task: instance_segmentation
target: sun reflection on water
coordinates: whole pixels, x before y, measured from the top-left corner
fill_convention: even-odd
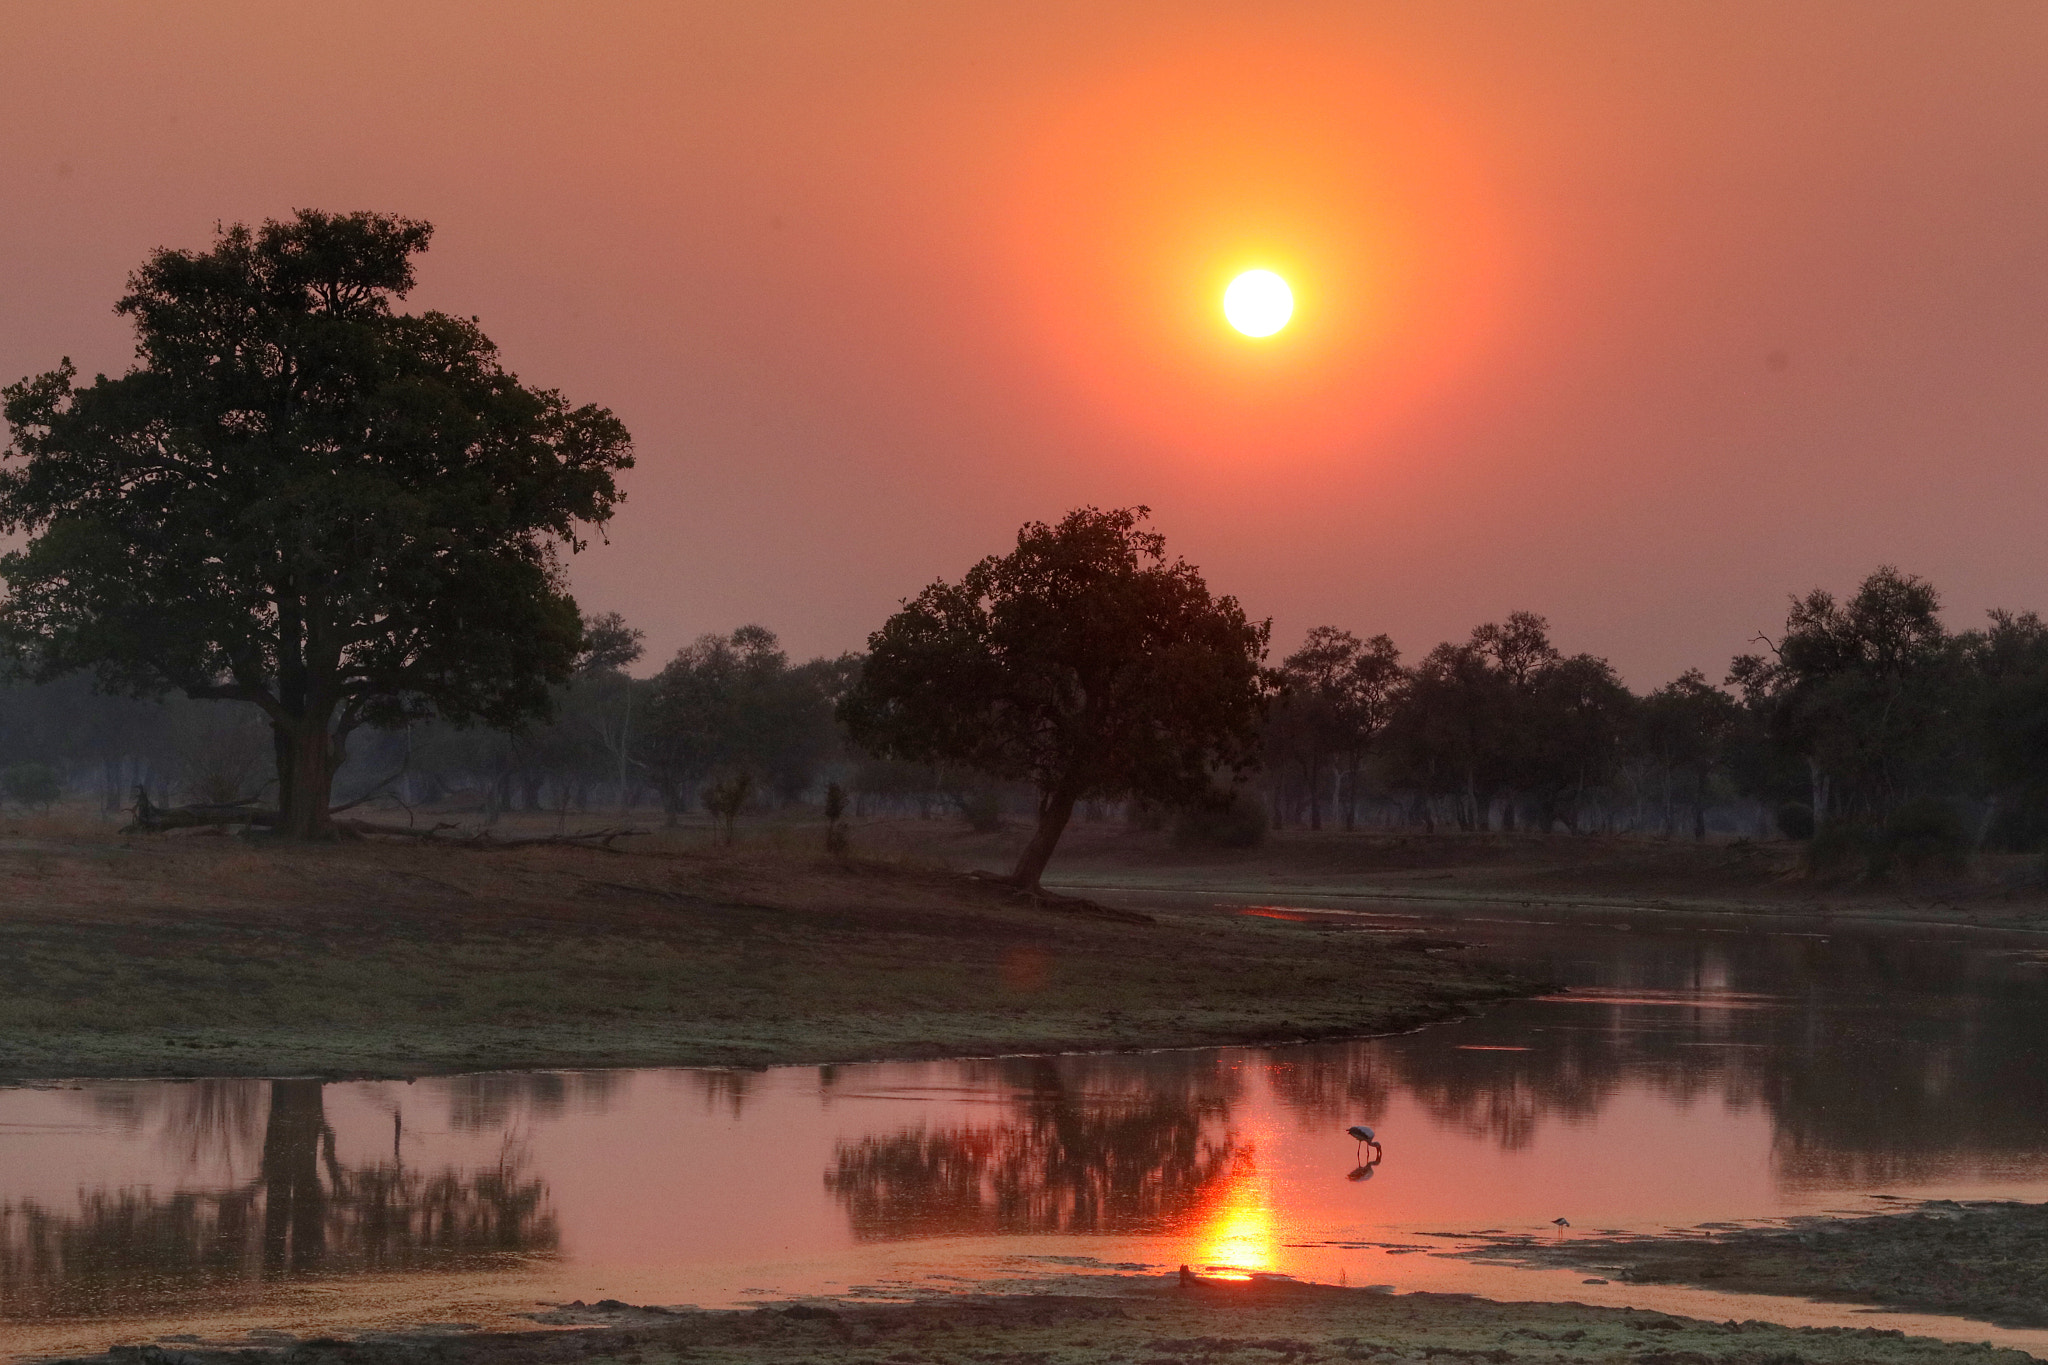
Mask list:
[[[1270,1182],[1258,1164],[1256,1143],[1242,1149],[1224,1182],[1222,1194],[1200,1230],[1197,1257],[1204,1269],[1227,1278],[1245,1278],[1274,1270],[1276,1241],[1275,1218]]]

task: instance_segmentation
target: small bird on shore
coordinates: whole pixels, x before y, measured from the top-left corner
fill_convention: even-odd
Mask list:
[[[1566,1218],[1561,1217],[1551,1220],[1552,1224],[1561,1230],[1570,1226],[1569,1222]]]
[[[1362,1157],[1363,1147],[1368,1144],[1373,1146],[1376,1152],[1380,1151],[1381,1147],[1372,1128],[1364,1125],[1355,1125],[1346,1130],[1349,1136],[1353,1136],[1359,1145],[1359,1158],[1362,1164]]]

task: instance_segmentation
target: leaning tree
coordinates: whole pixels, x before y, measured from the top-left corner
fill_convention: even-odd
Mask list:
[[[1175,803],[1206,798],[1218,770],[1244,770],[1255,760],[1258,725],[1270,681],[1263,667],[1269,626],[1248,621],[1235,598],[1211,596],[1198,570],[1181,560],[1166,561],[1163,536],[1139,529],[1148,508],[1073,511],[1055,526],[1032,522],[1020,530],[1014,552],[981,561],[958,583],[936,582],[910,601],[870,638],[870,654],[839,712],[855,742],[878,756],[961,766],[1037,786],[1038,824],[1012,875],[1018,886],[1034,890],[1078,801],[1135,796]]]
[[[315,838],[330,828],[330,786],[353,729],[429,714],[508,727],[547,710],[549,685],[565,681],[579,656],[581,617],[565,586],[560,554],[582,548],[581,528],[603,524],[621,498],[614,475],[632,464],[628,434],[609,411],[520,384],[472,319],[393,309],[414,285],[413,257],[427,248],[430,225],[383,214],[300,212],[290,221],[224,229],[209,252],[158,250],[135,273],[116,311],[134,320],[138,360],[126,374],[79,385],[71,362],[4,390],[13,442],[0,469],[0,531],[28,534],[25,547],[0,558],[0,630],[20,644],[41,678],[87,669],[108,689],[249,702],[265,713],[274,737],[282,834]]]

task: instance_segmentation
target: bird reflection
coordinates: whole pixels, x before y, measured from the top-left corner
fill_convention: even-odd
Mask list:
[[[254,1174],[216,1189],[180,1189],[164,1194],[148,1187],[81,1190],[76,1211],[67,1214],[30,1200],[0,1207],[0,1318],[100,1316],[164,1307],[246,1285],[306,1275],[433,1268],[470,1268],[556,1249],[560,1235],[544,1182],[526,1173],[524,1152],[508,1145],[494,1166],[475,1172],[410,1170],[394,1159],[350,1164],[339,1159],[319,1080],[223,1083],[247,1088],[239,1099],[252,1101],[267,1086],[267,1107]],[[168,1115],[164,1139],[232,1171],[235,1147],[247,1137],[242,1105],[213,1088],[185,1091],[204,1113]],[[211,1138],[221,1144],[219,1152],[199,1152]]]
[[[1383,1154],[1376,1148],[1370,1160],[1357,1166],[1347,1174],[1346,1179],[1352,1182],[1363,1182],[1371,1179],[1383,1159]]]

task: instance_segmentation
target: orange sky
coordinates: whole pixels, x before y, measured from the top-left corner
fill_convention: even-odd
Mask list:
[[[1990,604],[2048,607],[2042,564],[2048,345],[2048,10],[2032,0],[1977,4],[1140,4],[430,4],[10,6],[0,21],[0,378],[75,357],[88,372],[126,364],[127,331],[108,311],[126,272],[157,244],[204,246],[213,223],[315,207],[388,209],[439,225],[417,301],[477,315],[523,377],[614,408],[637,436],[641,461],[610,539],[574,567],[586,608],[624,610],[663,655],[694,634],[760,620],[802,654],[856,647],[899,598],[1005,544],[1019,522],[1085,504],[1150,503],[1171,544],[1274,625],[1283,648],[1318,622],[1392,634],[1411,655],[1518,607],[1547,613],[1563,646],[1606,654],[1640,687],[1697,664],[1716,674],[1797,588],[1848,585],[1883,560],[1933,577],[1962,625]],[[1293,325],[1260,344],[1224,331],[1216,298],[1244,265],[1279,268],[1300,299]]]

